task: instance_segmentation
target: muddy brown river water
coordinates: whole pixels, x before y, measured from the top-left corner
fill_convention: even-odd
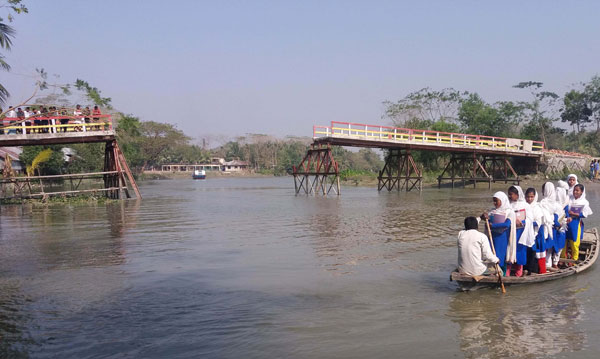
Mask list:
[[[65,358],[366,358],[598,358],[600,350],[600,264],[587,273],[554,282],[508,288],[507,295],[491,289],[462,294],[448,278],[456,263],[456,237],[464,217],[491,207],[491,189],[427,189],[421,193],[378,192],[374,188],[342,187],[342,196],[329,198],[294,196],[293,179],[289,178],[211,178],[205,181],[177,180],[147,182],[141,184],[144,200],[101,204],[1,206],[0,224],[0,357]],[[586,223],[586,227],[600,226],[600,188],[587,188],[587,195],[595,214]]]

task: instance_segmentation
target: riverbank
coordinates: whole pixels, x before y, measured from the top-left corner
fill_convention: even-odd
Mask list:
[[[367,187],[378,187],[378,174],[373,172],[342,171],[340,174],[340,183],[344,186]],[[139,176],[139,180],[159,180],[182,179],[191,178],[192,172],[151,171],[146,171]],[[225,172],[207,171],[206,175],[208,179],[213,178],[267,178],[278,177],[271,174],[264,174],[252,172]],[[566,178],[566,174],[556,174],[548,176],[540,172],[539,173],[520,176],[522,188],[528,184],[538,184],[547,181],[555,181]],[[428,171],[423,174],[423,188],[430,188],[438,186],[438,181],[439,171]],[[599,179],[593,182],[583,173],[575,171],[575,173],[583,184],[600,184]],[[512,181],[505,182],[500,180],[492,184],[492,187],[509,185]],[[476,186],[482,188],[487,185],[485,182],[478,182]],[[450,182],[444,180],[442,187],[446,187],[451,186]],[[455,187],[462,187],[462,182],[455,180]],[[469,187],[474,185],[467,181],[465,186]]]
[[[177,172],[167,171],[145,171],[138,175],[139,180],[160,180],[179,179],[192,178],[193,172],[189,172],[181,171]],[[271,174],[262,174],[254,172],[245,171],[235,172],[206,171],[206,177],[209,178],[261,178],[276,177]]]

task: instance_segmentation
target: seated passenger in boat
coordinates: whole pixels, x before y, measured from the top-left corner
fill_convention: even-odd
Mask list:
[[[464,221],[465,230],[460,231],[458,235],[458,271],[472,276],[479,275],[486,275],[496,273],[492,265],[500,261],[492,252],[487,236],[477,230],[479,222],[477,218],[473,217],[467,217]]]
[[[570,199],[568,213],[566,238],[568,241],[571,252],[571,258],[575,260],[579,260],[579,247],[584,231],[584,224],[582,219],[587,217],[593,213],[585,196],[585,187],[581,184],[576,184],[573,189],[573,197]]]
[[[509,255],[509,244],[513,243],[511,249],[513,258],[514,256],[516,237],[515,214],[510,205],[507,195],[503,192],[499,191],[493,195],[493,202],[495,208],[488,213],[483,213],[482,218],[490,220],[490,229],[492,234],[492,238],[496,254],[499,260],[499,264],[502,270],[506,272],[506,260]]]

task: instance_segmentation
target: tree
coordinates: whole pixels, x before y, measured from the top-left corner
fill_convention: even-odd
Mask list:
[[[589,107],[592,112],[592,118],[596,123],[596,132],[600,132],[600,77],[596,75],[592,77],[591,81],[585,85],[584,93],[586,97]]]
[[[141,135],[140,142],[140,149],[142,152],[144,160],[142,167],[142,169],[146,168],[149,165],[156,165],[168,148],[186,144],[190,139],[181,131],[177,129],[171,124],[154,122],[154,121],[140,122],[139,130]]]
[[[458,114],[458,119],[467,133],[494,136],[511,137],[510,127],[515,127],[510,118],[503,118],[498,110],[484,101],[478,94],[474,93],[469,95],[467,99],[462,101]]]
[[[411,93],[404,98],[396,102],[387,101],[383,102],[386,108],[384,117],[391,119],[394,125],[403,127],[416,128],[428,127],[433,123],[439,121],[454,122],[457,118],[457,113],[461,100],[468,94],[465,92],[460,92],[451,88],[444,89],[440,91],[424,88],[421,90]],[[420,127],[414,127],[415,125]]]
[[[578,132],[585,128],[586,124],[591,122],[592,110],[588,107],[587,100],[585,93],[576,90],[572,90],[564,95],[564,106],[562,110],[561,119],[562,122],[567,122],[572,126],[577,129]]]
[[[12,45],[12,41],[14,38],[15,32],[14,28],[9,25],[5,22],[4,18],[0,16],[0,49],[6,50],[10,50]],[[16,14],[27,13],[28,9],[21,2],[21,0],[6,0],[4,5],[0,5],[0,9],[8,9],[6,19],[9,23],[13,21],[13,13]],[[10,94],[4,86],[0,82],[0,105],[4,105]],[[10,71],[10,65],[4,60],[5,56],[0,53],[0,68],[6,71]]]
[[[555,120],[555,108],[559,96],[552,92],[539,90],[544,86],[542,82],[529,81],[525,82],[520,82],[512,88],[529,89],[533,97],[532,102],[520,102],[522,109],[521,114],[525,121],[525,126],[528,137],[532,139],[547,142],[547,133],[553,129],[552,125]]]
[[[49,175],[62,174],[63,172],[65,163],[63,154],[61,150],[62,145],[52,145],[50,146],[24,146],[23,151],[19,157],[20,161],[28,167],[32,166],[36,157],[45,150],[51,150],[51,157],[35,166],[39,174],[44,175]]]

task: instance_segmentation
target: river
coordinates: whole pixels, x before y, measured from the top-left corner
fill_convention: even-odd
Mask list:
[[[420,193],[377,192],[375,188],[343,187],[341,196],[321,197],[294,196],[293,178],[210,178],[206,181],[178,180],[141,182],[144,199],[98,204],[1,206],[0,222],[0,357],[65,358],[281,358],[403,358],[597,358],[600,352],[600,270],[598,264],[587,273],[553,282],[527,286],[507,287],[506,295],[492,289],[461,293],[448,276],[456,264],[456,236],[466,215],[476,215],[491,207],[491,189],[427,189]],[[587,188],[587,196],[595,213],[586,223],[586,227],[600,226],[600,188]]]

